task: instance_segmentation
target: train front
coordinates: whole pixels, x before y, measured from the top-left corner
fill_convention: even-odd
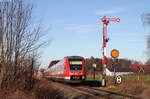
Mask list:
[[[70,77],[68,78],[72,81],[78,81],[76,82],[85,80],[85,61],[83,57],[77,56],[68,56],[66,59],[67,66],[66,70],[66,74],[68,74],[65,76]]]

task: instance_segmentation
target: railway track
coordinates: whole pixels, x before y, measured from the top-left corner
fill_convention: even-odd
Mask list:
[[[74,87],[77,89],[81,91],[81,90],[89,93],[97,97],[102,97],[108,99],[143,99],[145,98],[138,97],[134,95],[126,94],[118,92],[107,90],[101,88],[89,87],[84,86],[80,86],[78,87]]]
[[[134,95],[121,93],[119,92],[112,91],[100,88],[101,87],[91,87],[84,85],[74,85],[66,84],[55,82],[54,81],[54,86],[61,89],[61,91],[63,91],[68,98],[69,96],[69,99],[145,99]],[[75,94],[75,96],[71,97],[70,96],[72,95]],[[79,93],[77,94],[74,93]]]

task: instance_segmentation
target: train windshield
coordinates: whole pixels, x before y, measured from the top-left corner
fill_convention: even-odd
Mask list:
[[[70,61],[70,68],[71,72],[81,72],[82,70],[82,61]]]

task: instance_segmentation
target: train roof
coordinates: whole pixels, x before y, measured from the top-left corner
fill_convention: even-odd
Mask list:
[[[81,56],[66,56],[70,59],[83,59],[83,57]],[[65,58],[66,58],[66,57],[65,56]]]

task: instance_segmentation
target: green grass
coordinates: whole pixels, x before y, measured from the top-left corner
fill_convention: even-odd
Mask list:
[[[123,80],[128,81],[139,81],[147,83],[150,83],[150,75],[140,75],[134,74],[136,75],[129,75],[123,76]]]
[[[140,80],[140,82],[149,83],[150,85],[150,75],[139,75],[135,74],[133,75],[122,75],[123,82],[124,81],[129,81],[133,82],[131,81],[135,82],[139,82]],[[102,77],[102,75],[96,75],[95,78],[96,81],[101,81]],[[91,76],[87,76],[86,80],[94,80],[93,77],[93,75],[89,75]],[[107,80],[112,79],[114,78],[112,77],[107,77]]]
[[[97,81],[101,81],[102,77],[101,75],[95,75],[95,80]],[[93,75],[89,75],[91,76],[87,76],[86,79],[87,80],[94,80]]]

